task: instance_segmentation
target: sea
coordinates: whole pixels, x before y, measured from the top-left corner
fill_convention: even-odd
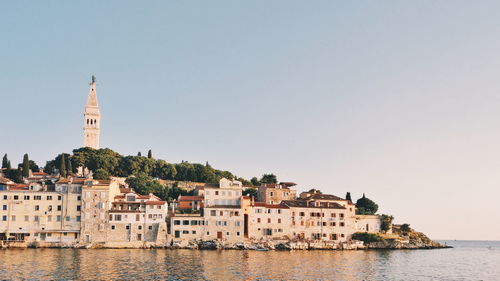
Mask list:
[[[0,249],[0,279],[63,280],[113,279],[128,280],[270,280],[500,280],[500,241],[439,241],[454,247],[447,249],[419,250],[369,250],[347,251],[316,250],[308,251],[253,251],[231,250],[178,250],[156,249]]]

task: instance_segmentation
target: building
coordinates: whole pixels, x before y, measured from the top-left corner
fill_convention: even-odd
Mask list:
[[[40,184],[25,184],[23,185],[11,185],[8,189],[0,191],[0,240],[5,240],[27,242],[45,242],[74,243],[79,240],[81,214],[80,210],[81,188],[67,188],[67,184],[57,184],[55,190],[49,191],[46,185]]]
[[[141,243],[145,242],[162,243],[166,243],[167,229],[167,225],[168,203],[151,194],[147,195],[139,195],[132,190],[125,188],[120,188],[120,194],[115,196],[111,208],[108,213],[109,222],[106,226],[107,232],[107,244],[112,243],[122,243],[134,242]]]
[[[109,222],[108,217],[108,211],[111,209],[115,196],[120,194],[120,188],[119,183],[115,180],[86,180],[82,187],[82,210],[81,237],[80,242],[87,244],[104,244],[107,240],[107,227]]]
[[[355,232],[355,226],[352,219],[355,215],[355,205],[351,202],[342,198],[332,195],[313,193],[295,200],[289,200],[281,202],[290,208],[291,212],[291,230],[293,238],[297,239],[316,240],[322,240],[342,242],[349,240],[351,235]]]
[[[243,241],[244,235],[244,216],[242,206],[242,183],[238,181],[234,181],[223,178],[218,185],[207,184],[201,187],[197,187],[195,191],[198,197],[203,197],[203,208],[198,212],[193,213],[193,210],[179,209],[171,216],[171,232],[173,235],[173,241],[177,241],[197,239],[206,240],[213,240],[217,239],[227,242],[239,242]]]
[[[291,214],[290,207],[283,204],[275,204],[273,205],[262,202],[255,202],[251,201],[247,212],[244,217],[248,216],[248,219],[245,219],[245,237],[247,238],[260,240],[277,239],[288,239],[292,237],[291,228]]]
[[[296,191],[290,188],[297,184],[290,182],[282,182],[279,184],[263,184],[258,187],[257,194],[257,202],[264,202],[267,204],[278,204],[284,200],[296,200]]]
[[[96,91],[96,87],[95,76],[92,76],[92,80],[90,84],[90,88],[88,97],[86,105],[84,111],[84,128],[83,126],[84,134],[84,141],[83,143],[84,147],[88,147],[96,149],[99,149],[100,125],[100,121],[101,117],[97,98]]]

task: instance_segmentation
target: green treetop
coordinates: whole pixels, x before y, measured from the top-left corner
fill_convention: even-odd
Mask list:
[[[30,171],[29,163],[29,159],[28,154],[24,154],[22,168],[22,175],[24,178],[28,178],[29,176],[29,169]]]
[[[378,209],[378,205],[373,201],[368,198],[367,199],[364,193],[363,197],[357,200],[356,205],[356,213],[362,215],[372,215],[376,213]]]

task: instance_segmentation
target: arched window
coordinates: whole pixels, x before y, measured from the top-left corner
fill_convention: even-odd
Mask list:
[[[87,121],[87,126],[89,124],[90,120],[88,118]]]

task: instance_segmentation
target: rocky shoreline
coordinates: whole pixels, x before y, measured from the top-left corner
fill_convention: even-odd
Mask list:
[[[413,233],[407,236],[401,236],[394,238],[384,239],[381,241],[365,243],[356,240],[340,243],[325,241],[306,241],[302,240],[298,241],[286,240],[250,241],[236,243],[232,243],[216,240],[204,241],[198,240],[194,240],[178,243],[172,242],[164,244],[148,243],[144,243],[94,244],[90,245],[74,244],[33,242],[31,243],[7,243],[1,244],[1,249],[16,248],[66,248],[89,249],[182,249],[205,250],[253,250],[258,251],[281,250],[287,251],[296,250],[360,250],[383,249],[391,250],[408,249],[436,249],[451,248],[450,246],[441,244],[430,239],[422,233]]]

